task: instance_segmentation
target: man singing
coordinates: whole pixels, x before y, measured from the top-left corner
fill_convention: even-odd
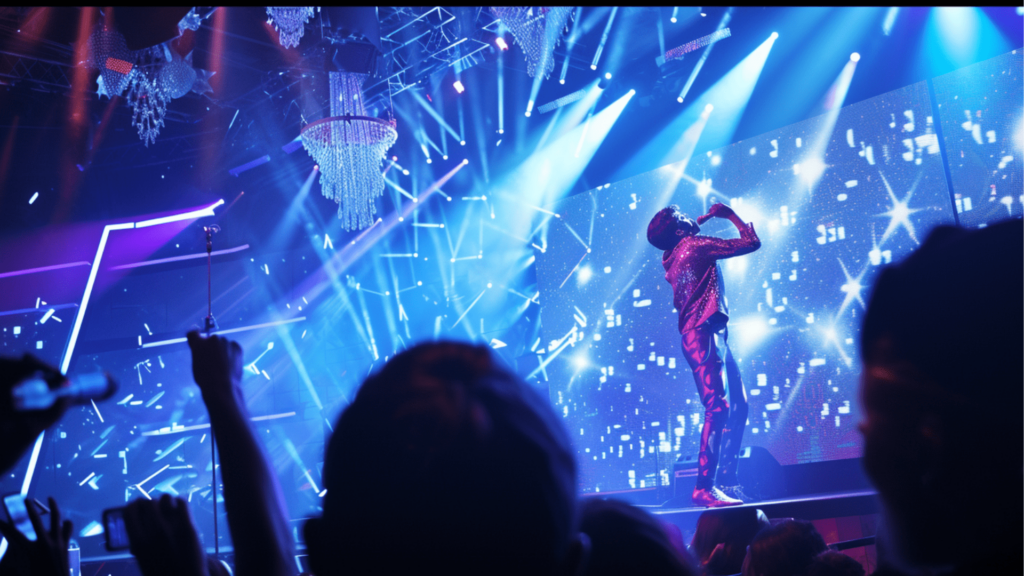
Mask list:
[[[666,270],[666,280],[673,286],[674,306],[678,310],[683,352],[693,372],[705,414],[700,446],[697,480],[691,500],[698,506],[713,507],[737,505],[748,499],[743,493],[737,479],[737,458],[747,417],[748,403],[738,367],[727,345],[728,311],[721,271],[717,260],[748,254],[762,245],[751,224],[743,222],[728,205],[717,203],[695,222],[680,212],[677,206],[665,207],[652,218],[647,233],[649,243],[664,251],[662,263]],[[729,219],[741,234],[737,240],[698,235],[700,224],[713,217]]]

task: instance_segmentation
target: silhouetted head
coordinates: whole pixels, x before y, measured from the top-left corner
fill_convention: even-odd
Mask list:
[[[995,541],[1020,543],[1023,529],[1019,520],[1012,528],[1000,529],[1002,512],[993,507],[975,505],[974,487],[984,486],[987,493],[999,494],[1000,508],[1020,509],[1024,504],[1021,488],[1024,466],[1021,407],[1024,402],[1024,372],[1021,359],[1024,341],[1021,319],[1024,314],[1024,228],[1018,219],[975,230],[937,227],[912,255],[882,271],[871,296],[860,335],[863,366],[861,389],[862,417],[860,428],[864,438],[863,464],[883,503],[893,552],[903,561],[919,567],[962,566],[999,551]]]
[[[680,211],[677,205],[673,205],[660,210],[650,221],[647,232],[648,241],[656,247],[662,250],[672,250],[682,238],[697,234],[700,229],[699,225]]]
[[[620,501],[588,498],[583,501],[580,511],[580,531],[588,535],[591,543],[591,551],[583,576],[607,576],[627,574],[695,576],[697,572],[690,558],[682,551],[675,549],[665,531],[656,519],[643,510]]]
[[[711,509],[702,513],[698,519],[690,550],[697,562],[703,566],[706,574],[713,575],[730,575],[740,573],[747,548],[758,531],[770,525],[768,519],[760,509],[742,507],[734,508]]]
[[[547,401],[494,359],[488,347],[449,342],[421,344],[392,358],[380,371],[368,378],[339,420],[328,445],[324,467],[325,496],[323,517],[309,520],[305,532],[312,570],[319,575],[366,573],[522,573],[555,574],[578,562],[579,542],[576,530],[576,471],[568,437]]]
[[[764,528],[755,536],[749,547],[742,571],[743,576],[791,576],[795,574],[803,574],[816,556],[827,549],[825,542],[820,534],[811,523],[801,520],[786,520],[775,525]]]

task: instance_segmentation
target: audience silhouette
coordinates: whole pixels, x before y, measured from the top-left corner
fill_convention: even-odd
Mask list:
[[[800,520],[788,519],[763,529],[752,540],[742,567],[742,576],[783,576],[804,575],[814,557],[828,549],[822,537],[810,522]]]
[[[703,573],[712,576],[737,574],[741,571],[747,548],[757,533],[769,525],[768,517],[759,509],[744,507],[740,508],[710,510],[703,512],[698,519],[690,550],[700,565]]]
[[[567,434],[548,402],[494,359],[488,347],[446,342],[421,344],[395,356],[377,373],[368,378],[338,421],[326,452],[324,468],[325,495],[323,516],[308,520],[304,532],[312,571],[319,576],[356,573],[537,574],[574,574],[585,559],[585,541],[577,533],[575,463]]]
[[[863,416],[860,428],[864,438],[863,464],[883,503],[886,570],[911,572],[926,570],[955,574],[1021,573],[1024,567],[1020,545],[1024,534],[1019,512],[1024,506],[1024,445],[1021,407],[1024,403],[1024,371],[1022,367],[1024,299],[1024,227],[1019,219],[998,223],[977,231],[944,226],[935,229],[912,255],[882,271],[872,293],[861,331]]]
[[[580,506],[580,529],[591,540],[591,553],[583,576],[606,576],[627,574],[696,576],[697,572],[689,555],[674,548],[667,534],[655,518],[641,509],[620,501],[588,498]]]

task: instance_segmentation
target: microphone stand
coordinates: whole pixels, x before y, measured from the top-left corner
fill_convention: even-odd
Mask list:
[[[204,227],[208,265],[208,314],[204,321],[204,330],[208,338],[212,332],[217,331],[217,324],[212,312],[212,245],[213,234],[221,230],[218,225]],[[214,559],[219,561],[219,530],[217,512],[216,460],[215,437],[211,422],[210,432],[211,446],[211,466],[212,478],[211,482],[212,492],[213,517],[214,533]]]

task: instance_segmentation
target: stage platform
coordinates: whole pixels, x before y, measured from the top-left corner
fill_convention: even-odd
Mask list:
[[[875,548],[875,541],[880,503],[875,490],[861,489],[792,496],[749,503],[729,509],[744,508],[761,509],[772,522],[790,518],[794,518],[812,522],[832,550],[840,551],[858,561],[869,574],[877,565],[877,552]],[[664,505],[658,506],[640,505],[646,510],[662,521],[678,527],[683,544],[689,544],[693,537],[700,514],[710,510],[721,510],[701,507]]]
[[[880,510],[876,492],[869,490],[863,490],[782,498],[744,504],[735,508],[745,507],[761,509],[770,519],[783,518],[796,518],[811,520],[873,514]],[[685,530],[695,525],[698,517],[710,508],[691,506],[687,507],[667,505],[660,506],[640,506],[661,519],[678,525]]]

